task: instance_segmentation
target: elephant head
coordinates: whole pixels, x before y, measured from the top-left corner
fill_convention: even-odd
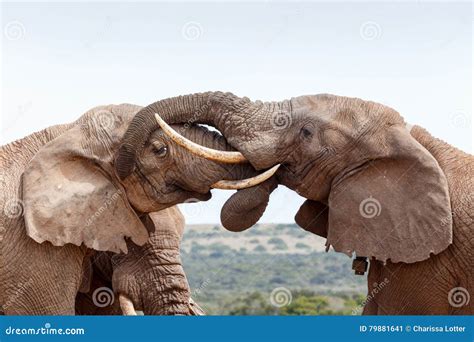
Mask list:
[[[223,134],[229,143],[243,154],[256,169],[265,169],[281,163],[277,176],[278,182],[294,190],[308,200],[297,215],[297,222],[305,228],[327,238],[327,243],[333,246],[336,251],[370,257],[385,261],[412,263],[423,260],[446,249],[452,241],[452,225],[450,201],[446,177],[433,156],[415,138],[421,128],[415,127],[411,132],[398,112],[383,105],[358,99],[324,94],[298,97],[286,101],[266,103],[256,102],[227,95],[218,104],[213,104],[212,118],[206,116],[203,121],[215,125]],[[271,179],[258,187],[265,194],[259,204],[252,197],[256,189],[241,190],[231,197],[223,208],[222,216],[228,217],[229,224],[222,222],[232,230],[244,229],[235,218],[269,200],[268,192],[275,188]]]
[[[133,243],[140,246],[146,243],[149,235],[145,225],[146,213],[158,211],[190,199],[207,200],[211,197],[210,190],[212,186],[229,186],[223,179],[230,181],[257,175],[251,164],[220,162],[194,156],[183,147],[172,142],[158,127],[154,118],[155,129],[142,129],[137,123],[140,107],[129,105],[119,105],[95,108],[84,115],[66,131],[40,148],[22,175],[22,190],[24,213],[27,234],[39,243],[47,241],[56,246],[62,246],[68,243],[85,246],[100,251],[127,252],[128,248],[125,238],[129,237]],[[187,125],[173,127],[189,140],[214,149],[225,156],[235,154],[222,136],[201,126]],[[163,102],[163,108],[179,113],[187,108],[188,102],[182,100]],[[133,166],[125,163],[133,154]],[[131,144],[139,137],[141,142],[140,146]],[[248,187],[253,181],[242,180]],[[137,136],[136,127],[141,130]]]

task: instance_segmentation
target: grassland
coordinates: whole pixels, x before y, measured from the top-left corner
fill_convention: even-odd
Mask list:
[[[209,314],[280,315],[324,314],[354,314],[358,313],[366,291],[366,277],[356,276],[351,268],[351,259],[347,256],[333,251],[325,252],[324,240],[305,231],[293,224],[259,224],[242,233],[232,233],[217,225],[194,225],[186,227],[181,250],[184,267],[192,290],[192,296]],[[275,304],[275,294],[280,290],[292,299],[284,305]]]

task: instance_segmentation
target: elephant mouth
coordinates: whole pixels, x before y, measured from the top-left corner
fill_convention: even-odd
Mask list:
[[[147,177],[142,170],[140,163],[137,163],[137,172],[139,176],[143,181],[145,185],[145,191],[161,205],[160,210],[182,203],[183,199],[187,199],[192,198],[201,201],[207,201],[213,196],[209,191],[203,192],[199,192],[186,188],[184,184],[172,183],[166,185],[166,189],[157,189],[154,184],[155,181]],[[163,193],[168,201],[159,201],[163,197]]]
[[[222,163],[232,164],[249,163],[249,162],[241,152],[233,151],[222,151],[202,146],[182,136],[167,124],[159,115],[155,113],[155,118],[158,124],[168,137],[176,143],[196,155],[206,159]],[[211,188],[230,190],[239,190],[255,186],[265,181],[274,175],[280,167],[279,163],[258,175],[250,178],[238,180],[221,180],[211,185]]]

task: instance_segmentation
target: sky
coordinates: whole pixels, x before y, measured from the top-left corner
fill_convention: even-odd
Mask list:
[[[51,125],[73,121],[90,108],[106,104],[132,103],[142,105],[173,96],[211,90],[230,91],[237,95],[263,100],[281,100],[305,94],[329,93],[372,100],[394,107],[409,123],[423,126],[434,135],[467,152],[473,152],[472,115],[472,35],[473,15],[471,3],[429,3],[421,1],[400,3],[348,2],[287,2],[203,3],[195,2],[161,2],[133,3],[129,2],[77,3],[56,2],[42,3],[1,3],[1,94],[0,143],[7,143]],[[294,215],[304,199],[281,185],[272,195],[266,212],[259,222],[274,223],[294,222]],[[188,223],[218,223],[221,206],[232,192],[213,190],[213,199],[207,202],[181,206]]]

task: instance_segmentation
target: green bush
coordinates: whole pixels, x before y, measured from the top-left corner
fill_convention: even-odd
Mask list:
[[[345,254],[332,252],[327,253],[308,250],[304,253],[292,253],[282,250],[272,254],[266,251],[266,244],[260,244],[259,241],[269,241],[268,248],[273,251],[286,245],[285,240],[277,234],[303,234],[306,238],[309,233],[294,225],[281,225],[277,230],[275,225],[259,225],[245,232],[239,233],[239,237],[244,237],[251,244],[238,250],[231,248],[232,239],[225,245],[219,241],[223,238],[234,237],[234,234],[223,229],[218,230],[211,224],[208,230],[197,228],[185,232],[184,241],[192,247],[188,250],[180,250],[183,266],[191,288],[193,298],[210,314],[253,314],[276,315],[289,314],[293,315],[316,314],[354,314],[354,309],[360,309],[366,290],[366,277],[356,276],[351,268],[352,261]],[[293,299],[291,304],[281,308],[274,308],[269,301],[270,292],[277,287],[291,288]],[[194,239],[209,236],[209,232],[213,233],[206,245],[199,244]],[[295,246],[302,251],[308,241],[300,240]],[[250,294],[255,294],[248,300]]]
[[[214,313],[224,315],[349,315],[355,313],[354,309],[360,306],[364,299],[364,296],[360,294],[350,294],[344,293],[336,295],[327,296],[318,294],[309,290],[292,291],[292,297],[290,302],[281,307],[274,306],[270,299],[271,293],[254,292],[246,293],[234,298],[227,298]],[[340,301],[345,298],[343,309],[331,307],[330,301],[337,299]]]
[[[286,245],[284,241],[280,238],[276,237],[273,237],[268,240],[269,245],[270,244],[277,245],[281,244],[285,244]]]
[[[274,246],[273,249],[276,250],[287,250],[288,248],[287,244],[281,238],[273,237],[268,240],[268,243]]]

